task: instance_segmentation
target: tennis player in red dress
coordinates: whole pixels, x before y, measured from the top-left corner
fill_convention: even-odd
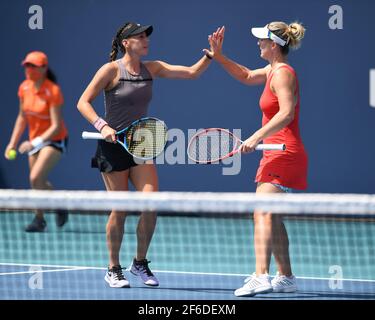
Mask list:
[[[251,29],[253,35],[257,38],[261,57],[270,63],[262,69],[251,70],[231,60],[222,54],[225,27],[220,28],[208,38],[212,50],[205,50],[232,76],[246,85],[256,85],[265,84],[264,90],[260,100],[260,107],[263,114],[262,127],[244,141],[240,151],[245,153],[252,152],[260,142],[276,144],[286,143],[286,151],[264,151],[256,176],[257,188],[255,193],[273,193],[290,192],[294,189],[303,190],[307,188],[307,174],[308,160],[300,134],[299,125],[300,101],[299,85],[296,73],[287,60],[289,49],[298,49],[305,32],[304,27],[298,23],[271,22],[264,27]],[[259,293],[278,292],[295,292],[297,288],[296,280],[292,272],[289,254],[289,244],[287,231],[280,215],[255,209],[254,214],[254,244],[256,260],[256,269],[254,273],[245,279],[243,286],[233,292],[237,296],[252,296]],[[277,275],[271,280],[269,269],[272,254],[274,255],[278,271]]]

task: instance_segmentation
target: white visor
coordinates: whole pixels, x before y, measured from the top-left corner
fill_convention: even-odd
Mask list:
[[[282,39],[273,33],[268,29],[268,26],[264,26],[266,27],[258,28],[252,28],[251,31],[254,36],[260,39],[269,39],[273,41],[281,46],[285,46],[286,45],[286,41]]]

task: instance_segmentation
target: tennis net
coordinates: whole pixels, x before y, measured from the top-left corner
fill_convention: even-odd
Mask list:
[[[255,259],[253,243],[254,229],[252,212],[256,209],[282,214],[289,239],[289,248],[292,270],[297,278],[298,291],[291,293],[272,293],[254,297],[266,299],[375,299],[375,196],[355,194],[298,194],[258,195],[251,193],[192,193],[163,192],[153,193],[86,191],[56,191],[0,190],[0,299],[106,299],[143,300],[218,300],[237,299],[232,292],[242,285],[245,278],[255,270]],[[151,262],[150,267],[160,282],[160,287],[150,289],[128,271],[123,272],[132,285],[130,289],[110,289],[103,279],[108,265],[108,251],[106,241],[106,226],[109,212],[113,209],[129,212],[125,226],[125,233],[120,253],[120,260],[123,267],[129,267],[137,249],[137,226],[140,212],[158,211],[158,221],[147,257]],[[47,227],[46,232],[28,233],[23,229],[32,220],[35,208],[44,210]],[[57,209],[69,210],[69,221],[60,229],[54,222]],[[276,261],[271,257],[270,276],[276,275]]]

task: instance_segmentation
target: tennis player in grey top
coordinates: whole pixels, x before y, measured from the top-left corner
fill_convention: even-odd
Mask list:
[[[115,141],[115,135],[116,131],[123,129],[137,119],[147,115],[147,109],[152,97],[152,80],[158,77],[176,79],[194,79],[200,76],[208,67],[212,57],[206,52],[201,59],[191,66],[185,66],[171,65],[162,61],[141,61],[142,57],[147,55],[149,47],[149,36],[153,30],[153,26],[142,26],[136,23],[128,22],[119,29],[113,41],[110,62],[100,68],[82,95],[77,106],[82,115],[101,132],[106,141],[98,141],[97,152],[92,164],[100,170],[108,191],[127,191],[129,179],[137,191],[150,192],[158,191],[158,179],[155,164],[135,164],[133,160]],[[105,279],[110,287],[130,287],[129,281],[124,277],[120,263],[119,254],[124,232],[124,226],[127,212],[113,210],[109,217],[107,225],[107,243],[109,251],[109,264]],[[140,276],[145,284],[151,286],[158,286],[159,282],[148,266],[147,253],[155,228],[157,217],[156,213],[141,213],[137,229],[137,251],[130,269],[132,273]],[[92,106],[92,102],[103,89],[105,94],[106,112],[105,119],[100,118]],[[124,54],[121,59],[116,60],[119,49]]]
[[[116,86],[104,92],[105,100],[105,119],[109,126],[117,131],[127,127],[134,121],[147,115],[149,104],[152,98],[152,86],[153,80],[151,74],[142,62],[140,64],[140,73],[135,75],[130,73],[126,68],[121,58],[115,61],[117,62],[120,73],[120,78]]]

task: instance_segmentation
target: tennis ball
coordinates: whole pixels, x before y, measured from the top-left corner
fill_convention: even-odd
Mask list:
[[[8,156],[9,160],[15,160],[17,155],[17,154],[16,150],[12,149],[8,152]]]

